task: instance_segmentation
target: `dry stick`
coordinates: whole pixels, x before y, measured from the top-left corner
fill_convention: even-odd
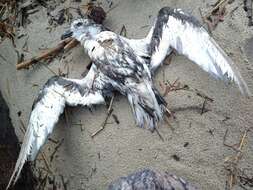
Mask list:
[[[64,177],[63,175],[60,175],[63,186],[64,190],[67,190],[67,185],[69,181],[65,182]]]
[[[233,157],[232,157],[226,161],[224,162],[230,161],[230,165],[232,168],[231,172],[230,170],[229,183],[229,189],[233,189],[231,188],[235,185],[236,181],[237,174],[235,173],[238,169],[238,164],[240,159],[242,155],[242,150],[244,143],[245,145],[245,140],[247,136],[247,134],[250,129],[248,129],[244,131],[244,134],[243,134],[238,147],[236,150],[233,145],[231,146],[232,145],[228,146],[232,148],[238,153]],[[227,134],[227,129],[223,139],[225,142],[225,137]]]
[[[49,50],[37,56],[36,56],[29,60],[23,62],[16,65],[16,69],[19,70],[25,68],[26,68],[31,65],[37,63],[42,60],[45,59],[46,59],[50,56],[54,56],[54,55],[62,50],[64,50],[64,48],[69,49],[69,47],[72,47],[74,42],[73,43],[73,38],[67,38],[59,43],[56,47],[52,48]],[[71,46],[70,44],[71,42]]]
[[[69,43],[64,46],[64,51],[67,51],[73,48],[79,44],[79,43],[76,39],[72,39]]]
[[[202,20],[205,24],[207,24],[208,31],[211,36],[212,34],[212,29],[213,31],[212,23],[207,19],[208,18],[204,16],[200,8],[199,7],[199,12],[201,16]]]
[[[123,25],[121,29],[120,34],[121,35],[125,37],[127,36],[127,33],[125,25]]]
[[[50,162],[52,162],[54,158],[55,153],[56,153],[62,144],[64,140],[64,137],[56,147],[55,147],[53,152],[50,157]]]
[[[228,0],[220,0],[218,4],[217,2],[217,5],[213,8],[211,10],[205,17],[206,18],[210,17],[216,9],[218,9],[222,4],[226,5],[224,4],[228,3]]]
[[[115,95],[114,93],[113,95],[110,102],[109,107],[107,111],[107,114],[105,119],[101,126],[101,128],[100,128],[90,136],[93,138],[94,137],[104,129],[107,123],[107,122],[113,111],[112,107]]]
[[[210,22],[211,15],[212,17],[214,13],[218,8],[220,12],[221,8],[225,9],[224,8],[225,6],[228,2],[228,0],[221,0],[217,2],[216,1],[216,6],[213,8],[211,10],[208,14],[204,16],[202,13],[201,9],[199,7],[199,11],[202,18],[203,22],[207,24],[209,33],[210,33],[211,36],[212,34],[212,30],[214,30],[214,27],[218,24],[219,20],[219,19],[216,21],[215,22],[211,21]]]
[[[118,7],[120,2],[118,3],[114,6],[112,7],[107,11],[106,10],[106,14],[107,14],[111,11],[117,7]]]
[[[236,160],[234,161],[238,162],[239,160],[239,158],[242,152],[243,145],[245,144],[245,140],[247,136],[248,130],[245,130],[240,142],[240,144],[238,150],[239,150],[236,156]]]
[[[164,117],[164,120],[167,125],[171,130],[172,131],[174,131],[174,129],[170,124],[169,119],[168,121],[169,116],[167,114],[166,116],[168,117]]]
[[[46,174],[44,178],[40,181],[40,183],[38,187],[38,190],[43,189],[44,189],[46,183],[47,177],[48,179],[48,174]]]
[[[205,108],[207,101],[207,99],[205,98],[202,106],[201,113],[199,114],[204,115],[202,114],[206,111]]]
[[[43,151],[42,150],[41,154],[46,166],[48,170],[51,174],[54,174],[49,164],[48,160],[47,160],[45,155]]]
[[[223,137],[223,145],[233,149],[234,151],[238,151],[237,148],[235,148],[236,143],[235,145],[230,145],[226,143],[226,139],[228,131],[228,130],[227,128]]]
[[[161,140],[164,141],[164,139],[160,133],[157,127],[154,128],[154,129],[158,135]]]
[[[49,71],[53,74],[57,76],[57,73],[45,64],[43,62],[42,65],[43,66]]]
[[[112,110],[108,110],[110,111],[108,112],[106,117],[101,127],[102,128],[98,128],[100,129],[98,130],[91,135],[92,139],[93,138],[100,132],[104,129],[110,116],[113,111],[113,109],[110,109]]]

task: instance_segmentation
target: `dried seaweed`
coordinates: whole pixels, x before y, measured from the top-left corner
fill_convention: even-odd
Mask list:
[[[103,8],[99,6],[95,6],[93,3],[89,3],[88,6],[87,13],[86,13],[88,17],[88,18],[92,19],[97,23],[102,24],[106,17],[106,14]]]
[[[8,38],[11,39],[14,46],[15,48],[14,38],[15,34],[14,33],[14,27],[11,25],[6,22],[8,21],[1,22],[0,20],[0,31],[1,43],[4,39]]]

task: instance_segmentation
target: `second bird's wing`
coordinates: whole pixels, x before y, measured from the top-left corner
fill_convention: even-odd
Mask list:
[[[104,103],[104,96],[110,93],[111,87],[102,74],[97,71],[94,64],[85,78],[80,80],[76,79],[69,79],[61,77],[56,76],[49,79],[40,92],[32,107],[32,113],[31,111],[28,127],[24,138],[19,156],[15,166],[15,168],[8,185],[7,188],[8,189],[12,183],[14,185],[19,176],[21,171],[24,164],[27,160],[33,161],[36,157],[39,151],[46,141],[48,137],[52,132],[59,118],[60,114],[62,114],[66,105],[75,106],[79,105],[86,106],[91,106],[91,105]]]
[[[241,75],[239,71],[234,63],[195,18],[185,13],[180,9],[174,9],[167,7],[163,7],[159,12],[155,24],[151,30],[152,34],[150,45],[151,51],[151,70],[154,72],[159,65],[161,65],[165,58],[171,50],[171,49],[175,49],[179,54],[183,54],[206,71],[211,74],[215,77],[220,79],[230,81],[234,81],[238,85],[241,92],[246,95],[251,95],[247,85]]]

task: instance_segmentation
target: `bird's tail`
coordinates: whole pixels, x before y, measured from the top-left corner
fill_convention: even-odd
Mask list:
[[[163,114],[166,107],[166,102],[164,99],[157,90],[153,87],[151,85],[148,81],[144,81],[144,82],[136,84],[130,88],[130,89],[127,95],[128,99],[135,117],[136,122],[139,127],[145,127],[145,126],[153,132],[159,121],[163,120]]]

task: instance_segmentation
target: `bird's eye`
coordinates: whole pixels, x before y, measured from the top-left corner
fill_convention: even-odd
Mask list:
[[[75,25],[78,27],[82,25],[82,22],[79,22]]]

